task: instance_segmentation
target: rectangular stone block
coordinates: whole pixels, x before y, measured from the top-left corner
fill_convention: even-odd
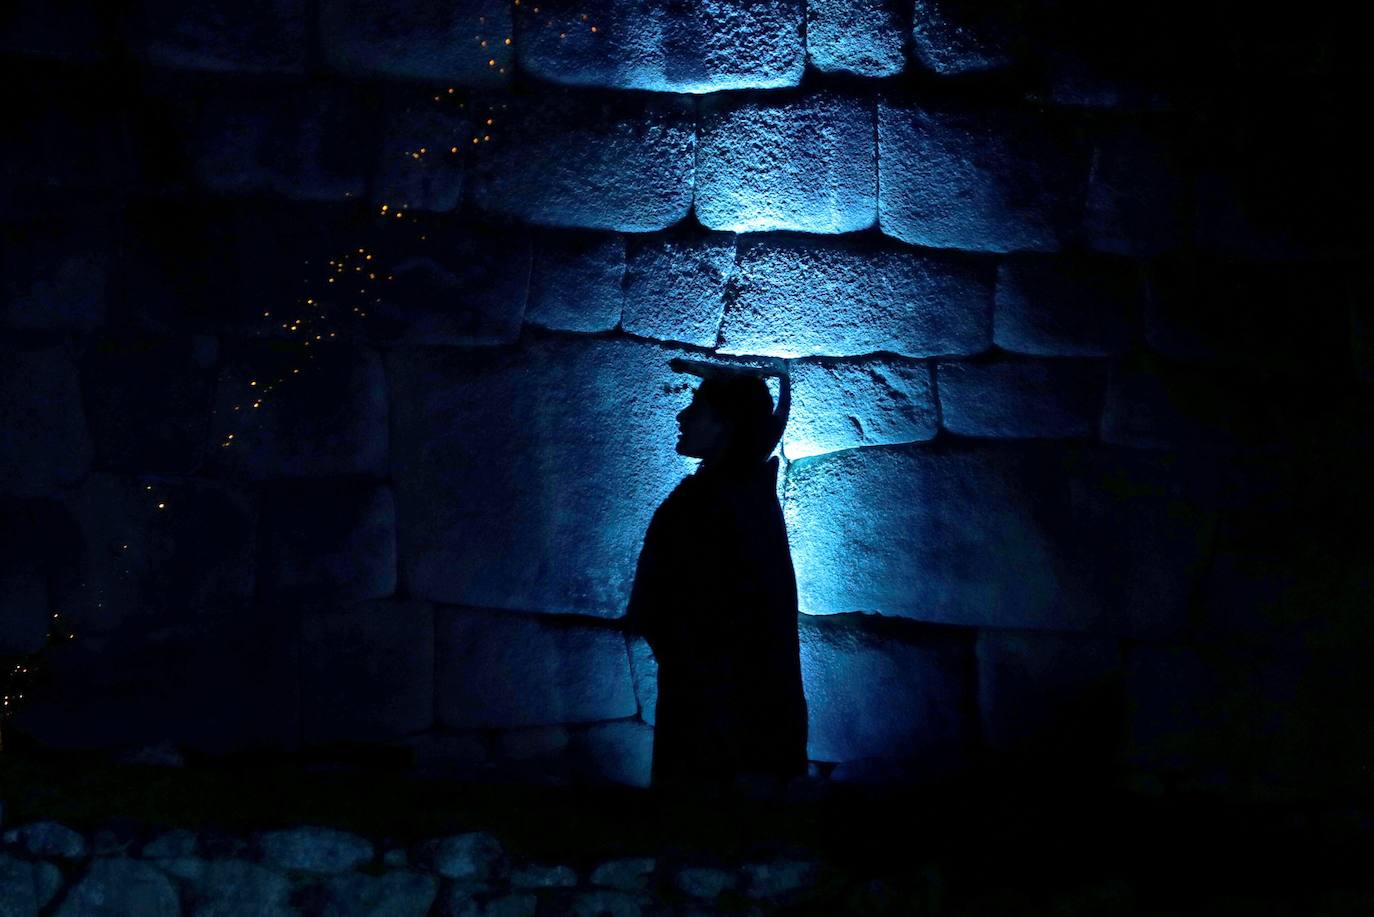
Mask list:
[[[1097,361],[1055,360],[1021,361],[1001,360],[993,362],[964,362],[940,361],[934,365],[939,391],[941,422],[947,431],[961,435],[987,437],[1096,437],[1102,409],[1106,367]]]
[[[395,441],[390,463],[397,490],[403,580],[411,594],[431,600],[500,608],[584,613],[613,618],[623,611],[644,533],[653,510],[693,465],[675,452],[676,414],[689,400],[681,379],[667,367],[674,353],[654,345],[618,340],[559,340],[530,337],[518,348],[477,351],[426,348],[393,350],[387,366],[393,384]]]
[[[386,203],[388,210],[448,212],[457,208],[461,202],[466,181],[466,163],[474,137],[474,118],[464,94],[426,90],[394,89],[385,97],[378,160],[371,185],[371,200],[379,207]]]
[[[793,362],[789,368],[792,386],[792,404],[782,445],[789,461],[824,453],[865,446],[919,441],[932,438],[939,429],[939,416],[929,363],[880,358],[866,360]]]
[[[1023,109],[967,109],[926,106],[886,99],[878,103],[879,223],[884,233],[915,245],[994,252],[1058,250],[1076,229],[1084,198],[1090,158],[1087,147],[1070,126],[1047,113]]]
[[[1124,352],[1134,341],[1138,331],[1141,294],[1139,272],[1133,265],[1111,259],[1092,259],[1028,254],[1009,256],[999,263],[994,314],[994,342],[1004,350],[1042,356],[1108,356]]]
[[[695,135],[690,103],[678,97],[622,96],[610,98],[583,93],[544,92],[537,96],[492,100],[501,106],[487,132],[473,150],[473,200],[480,209],[540,225],[645,232],[664,228],[684,218],[691,208]]]
[[[632,716],[637,710],[624,637],[618,630],[552,620],[539,615],[502,614],[448,607],[437,609],[436,705],[440,724],[456,728],[506,728],[586,722]]]
[[[652,760],[653,729],[641,722],[630,720],[594,724],[573,733],[571,749],[574,775],[578,780],[595,784],[609,784],[645,788],[650,785]]]
[[[546,328],[578,332],[599,332],[613,330],[621,321],[623,297],[622,287],[626,266],[626,241],[622,235],[579,232],[549,233],[540,234],[534,245],[529,300],[524,320]]]
[[[709,229],[732,231],[791,230],[819,233],[843,233],[872,227],[877,213],[877,170],[872,103],[856,96],[821,92],[789,97],[713,98],[701,106],[697,141],[695,209],[698,220]]]
[[[910,357],[979,353],[989,345],[991,336],[992,264],[979,260],[888,245],[781,236],[747,238],[740,246],[737,272],[731,280],[722,330],[721,353],[793,357],[816,355],[845,356],[887,351]]]
[[[732,89],[796,86],[804,71],[803,0],[707,0],[691,4],[644,4],[623,0],[594,0],[572,4],[525,4],[516,9],[516,50],[521,69],[543,79],[566,84],[677,93],[706,93]]]
[[[351,76],[388,78],[470,86],[487,86],[504,83],[509,77],[513,55],[512,4],[506,0],[464,0],[458,3],[438,3],[431,0],[324,0],[320,5],[320,41],[324,60],[330,68]]]
[[[261,544],[260,591],[281,600],[351,602],[389,597],[396,591],[396,509],[391,490],[386,485],[333,481],[290,481],[264,487]]]
[[[54,493],[81,480],[91,469],[92,446],[85,418],[77,364],[69,345],[41,346],[17,341],[0,343],[0,428],[6,432],[0,439],[0,492],[15,497],[36,497]]]
[[[321,342],[312,350],[299,345],[259,341],[228,343],[215,397],[209,463],[217,471],[254,480],[349,475],[385,477],[388,466],[388,427],[387,386],[381,359],[373,348],[351,343]]]
[[[193,70],[304,73],[310,42],[310,5],[304,0],[138,0],[132,23],[133,43],[142,59],[159,66]]]
[[[842,72],[869,77],[882,77],[898,74],[904,69],[907,25],[905,12],[898,3],[887,0],[807,0],[807,58],[809,65],[822,72]]]
[[[89,342],[82,361],[83,396],[91,431],[97,465],[103,469],[146,472],[194,472],[202,463],[209,442],[218,342],[210,336],[163,336],[110,332]]]
[[[627,262],[624,280],[623,330],[633,335],[715,348],[724,311],[727,283],[735,271],[736,237],[732,234],[686,232],[633,237],[627,240]]]
[[[434,669],[435,647],[434,610],[429,604],[410,601],[382,600],[304,613],[301,644],[303,740],[306,744],[333,742],[363,742],[395,738],[429,728],[434,722]]]
[[[965,0],[916,0],[912,14],[913,54],[927,70],[943,77],[989,72],[1008,68],[1017,62],[1024,50],[1026,26],[1022,4],[991,5]]]
[[[978,734],[971,632],[953,628],[898,628],[857,615],[815,621],[804,616],[800,624],[802,672],[808,710],[808,757],[814,761],[841,762],[874,759],[964,758]]]

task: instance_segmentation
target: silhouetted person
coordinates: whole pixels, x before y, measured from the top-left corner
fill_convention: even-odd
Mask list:
[[[768,457],[780,439],[790,402],[789,381],[783,374],[777,414],[763,377],[674,359],[672,368],[704,377],[689,406],[679,414],[678,453],[702,459],[700,467],[680,483],[655,512],[647,530],[626,615],[627,627],[644,635],[658,662],[658,693],[651,779],[654,787],[724,789],[740,775],[772,777],[782,782],[806,772],[807,714],[800,669],[796,583],[781,509],[776,494],[777,459]]]

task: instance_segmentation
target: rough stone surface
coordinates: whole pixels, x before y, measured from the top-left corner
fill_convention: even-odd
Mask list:
[[[710,229],[732,231],[791,230],[821,233],[841,233],[869,228],[877,217],[877,186],[872,103],[857,97],[822,92],[776,101],[768,97],[713,101],[702,106],[697,144],[695,209],[698,220]]]
[[[620,322],[623,302],[622,283],[626,266],[625,240],[623,236],[573,233],[547,233],[540,237],[534,248],[528,303],[524,320],[546,328],[578,332],[610,331]]]
[[[690,468],[690,462],[675,453],[675,415],[687,401],[683,382],[667,365],[674,352],[635,342],[532,340],[518,350],[463,352],[429,349],[393,351],[389,366],[396,408],[392,462],[396,489],[404,583],[416,597],[480,606],[617,616],[623,610],[645,528],[655,507]]]
[[[796,891],[813,883],[819,870],[819,863],[810,861],[775,859],[770,861],[744,864],[741,869],[745,894],[752,898],[776,898]]]
[[[809,65],[823,72],[845,72],[868,77],[883,77],[900,73],[905,65],[905,16],[899,4],[886,0],[807,0],[807,56]]]
[[[473,86],[486,86],[506,81],[512,59],[512,5],[502,0],[470,0],[457,4],[442,4],[367,0],[325,0],[320,5],[321,44],[327,65],[352,76],[393,78]]]
[[[41,497],[78,481],[91,469],[92,447],[84,414],[77,367],[68,346],[41,347],[12,346],[7,343],[0,347],[0,428],[7,432],[0,442],[0,489],[15,497]]]
[[[391,489],[383,485],[334,482],[294,482],[272,485],[265,493],[263,507],[260,591],[279,599],[358,601],[387,597],[396,591],[396,508]]]
[[[193,472],[203,460],[209,440],[209,420],[214,391],[213,365],[217,355],[216,341],[208,336],[176,337],[109,334],[91,342],[82,359],[83,401],[91,426],[96,462],[100,468],[151,472]]]
[[[393,738],[428,728],[433,722],[434,623],[432,606],[414,601],[377,601],[357,604],[347,608],[305,614],[302,623],[302,699],[304,742],[357,741]]]
[[[689,867],[681,870],[674,876],[674,884],[677,889],[695,898],[706,900],[714,900],[723,893],[734,888],[737,882],[736,876],[728,871],[711,867]]]
[[[388,204],[388,213],[397,208],[421,211],[448,212],[456,209],[462,200],[466,173],[465,165],[473,137],[472,118],[454,95],[395,91],[388,97],[382,125],[380,149],[371,187],[373,204]]]
[[[200,903],[196,913],[208,917],[229,917],[240,914],[270,914],[287,913],[291,887],[288,878],[264,866],[241,859],[216,859],[208,862],[203,875],[196,883],[197,897]]]
[[[334,475],[385,476],[388,465],[388,413],[386,381],[381,360],[374,349],[340,342],[311,352],[254,341],[230,350],[216,394],[210,451],[215,468],[232,475],[253,479],[323,477]]]
[[[532,888],[574,887],[577,883],[577,872],[569,866],[532,864],[511,871],[510,882],[513,887]]]
[[[916,0],[913,13],[913,53],[924,67],[942,77],[1003,69],[1015,62],[1018,5],[1009,4],[1000,8],[966,0]]]
[[[650,785],[653,729],[645,724],[630,720],[595,725],[578,731],[573,737],[573,752],[576,758],[576,773],[580,778],[597,783],[610,783],[643,788]]]
[[[845,356],[888,351],[911,357],[978,353],[991,343],[992,265],[952,255],[918,252],[895,246],[869,247],[843,242],[766,235],[741,243],[738,271],[731,283],[722,330],[722,352],[792,357],[815,355]]]
[[[0,913],[17,917],[35,917],[39,912],[32,865],[28,862],[0,852]]]
[[[984,743],[997,751],[1038,753],[1056,758],[1060,766],[1071,768],[1105,764],[1115,745],[1117,725],[1121,720],[1120,676],[1121,654],[1115,639],[1089,636],[1018,631],[981,630],[976,645],[979,673],[979,699]]]
[[[5,842],[20,844],[31,854],[37,857],[56,857],[68,860],[79,860],[85,858],[89,852],[89,846],[80,832],[58,822],[49,820],[31,823],[5,833]]]
[[[180,913],[179,899],[171,881],[157,869],[145,863],[121,857],[94,859],[83,877],[79,879],[64,899],[55,913],[61,917],[91,917],[95,915],[139,914],[154,917],[177,917]]]
[[[997,252],[1024,250],[1056,251],[1075,230],[1081,210],[1090,157],[1082,141],[1070,129],[1047,114],[1020,109],[1000,111],[926,107],[881,99],[878,106],[879,222],[884,232],[904,241],[923,246]]]
[[[140,855],[145,858],[172,858],[196,856],[198,851],[198,837],[194,831],[187,829],[173,829],[159,835],[144,845]]]
[[[379,876],[357,873],[334,876],[319,882],[313,887],[322,893],[318,896],[328,909],[327,913],[343,917],[426,917],[437,896],[439,883],[434,876],[412,870],[392,869]]]
[[[939,427],[939,415],[929,363],[890,359],[791,363],[789,369],[792,385],[792,404],[782,446],[789,460],[856,447],[918,441],[933,438]]]
[[[804,70],[803,0],[712,0],[690,5],[649,5],[617,0],[598,0],[580,4],[527,7],[517,12],[516,50],[521,68],[544,79],[570,84],[684,93],[704,93],[730,89],[796,86]]]
[[[932,628],[901,634],[876,629],[859,615],[820,621],[801,619],[801,660],[809,715],[808,758],[815,760],[840,762],[871,758],[958,762],[976,734],[971,678],[973,662],[970,635],[952,629]]]
[[[594,885],[605,886],[631,892],[641,891],[647,888],[650,876],[657,866],[657,859],[645,857],[612,860],[603,863],[594,868],[590,876],[590,882]]]
[[[64,877],[60,869],[54,864],[45,861],[41,861],[33,864],[33,871],[37,902],[40,909],[46,908],[54,900],[64,883]]]
[[[571,624],[534,615],[495,614],[445,608],[439,610],[436,673],[436,700],[439,722],[455,728],[531,726],[600,720],[632,715],[637,711],[623,636],[611,629]]]
[[[254,0],[246,3],[233,0],[195,0],[189,3],[176,0],[141,0],[136,5],[134,44],[145,59],[160,66],[211,71],[304,72],[310,40],[309,4],[303,0]]]
[[[371,842],[354,834],[336,829],[314,826],[304,826],[296,828],[264,832],[259,840],[264,860],[280,868],[322,874],[339,874],[344,873],[372,860],[375,851]]]
[[[991,437],[1094,437],[1098,431],[1105,379],[1105,367],[1095,362],[1039,360],[968,363],[940,362],[936,364],[942,424],[948,431],[961,435]]]
[[[654,726],[658,687],[658,668],[657,661],[647,643],[642,637],[636,636],[629,643],[631,665],[636,696],[639,704],[641,717],[649,726]]]
[[[490,137],[474,150],[473,201],[483,210],[540,225],[645,232],[667,227],[686,216],[692,204],[694,133],[691,109],[678,98],[628,97],[611,101],[581,93],[544,93],[540,98],[503,103]]]
[[[736,242],[734,234],[690,234],[676,233],[629,239],[625,274],[622,328],[633,335],[709,347],[716,345],[724,309],[726,285],[735,270]]]
[[[1135,339],[1140,319],[1140,277],[1135,267],[1110,259],[1087,259],[1045,255],[1016,255],[1002,259],[998,269],[993,325],[993,340],[1003,350],[1041,356],[1111,356],[1125,351]]]
[[[481,882],[496,877],[505,871],[504,854],[500,842],[490,835],[479,831],[422,842],[417,853],[417,860],[430,866],[434,871],[447,878],[467,882]]]

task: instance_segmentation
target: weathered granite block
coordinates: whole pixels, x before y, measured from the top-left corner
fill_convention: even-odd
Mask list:
[[[691,107],[684,99],[630,96],[609,98],[574,92],[548,92],[536,97],[511,98],[492,119],[490,141],[483,141],[473,149],[473,201],[482,209],[536,224],[642,232],[664,228],[686,217],[692,204],[694,129]]]
[[[914,55],[926,69],[943,76],[977,73],[1007,68],[1016,62],[1019,36],[1025,31],[1020,4],[991,5],[965,0],[916,0],[913,11],[912,30]]]
[[[727,231],[792,230],[820,233],[840,233],[872,227],[877,213],[877,170],[872,103],[859,97],[821,92],[775,100],[772,96],[714,99],[704,103],[699,117],[695,185],[695,209],[698,220],[708,228]]]
[[[504,0],[465,0],[459,3],[437,3],[426,0],[325,0],[319,5],[321,45],[325,62],[332,68],[351,76],[397,78],[459,85],[482,86],[504,83],[511,69],[513,32],[512,5]]]
[[[595,721],[635,715],[636,705],[624,639],[614,629],[569,623],[536,615],[493,613],[443,606],[437,610],[436,705],[440,723],[454,727],[513,727]]]
[[[772,88],[797,85],[804,71],[803,0],[707,0],[692,4],[644,4],[622,0],[596,0],[574,4],[527,4],[516,11],[516,55],[522,70],[558,83],[683,93],[706,93],[729,89]]]
[[[482,606],[618,616],[624,607],[643,535],[653,510],[692,465],[675,452],[675,414],[687,403],[686,384],[666,365],[675,352],[657,346],[620,340],[530,340],[518,349],[463,351],[448,349],[394,350],[387,360],[395,398],[393,467],[400,528],[402,576],[411,594],[433,600]]]
[[[258,502],[255,496],[231,485],[184,477],[166,478],[95,474],[66,501],[79,530],[80,582],[66,583],[57,596],[77,633],[116,629],[128,619],[139,615],[198,614],[229,611],[245,605],[254,595]]]
[[[741,243],[736,275],[731,279],[723,325],[721,352],[792,357],[814,355],[846,356],[886,351],[913,357],[981,352],[991,343],[992,265],[984,261],[941,253],[921,252],[894,245],[865,245],[844,241],[782,236],[753,237]]]
[[[576,731],[573,736],[572,748],[575,775],[583,780],[595,783],[609,783],[643,788],[649,786],[651,775],[653,728],[641,722],[629,720],[597,724]]]
[[[929,363],[883,358],[851,361],[793,362],[789,368],[792,384],[792,406],[782,444],[789,460],[867,445],[880,445],[932,439],[939,427],[939,415]]]
[[[1027,361],[1000,360],[993,362],[937,362],[934,372],[938,383],[942,426],[950,432],[962,435],[992,437],[1094,437],[1098,431],[1107,368],[1096,361],[1045,360]]]
[[[1114,754],[1124,711],[1120,694],[1121,650],[1114,638],[1022,631],[980,630],[977,641],[978,690],[983,742],[1000,752],[1050,755],[1062,766],[1070,768],[1092,761],[1102,765]]]
[[[0,491],[15,497],[36,497],[57,491],[80,480],[90,470],[92,449],[84,414],[77,367],[70,346],[34,346],[8,341],[0,345],[0,429],[6,432],[0,439]]]
[[[623,297],[622,286],[626,265],[625,238],[619,234],[550,233],[539,235],[534,245],[528,304],[525,313],[525,320],[546,328],[580,332],[608,331],[616,327],[621,318]]]
[[[802,670],[809,715],[808,758],[838,763],[863,758],[959,757],[977,736],[971,632],[952,628],[893,629],[855,615],[825,620],[802,619],[800,626]]]
[[[655,718],[658,687],[658,663],[647,643],[642,637],[636,636],[629,641],[630,660],[640,717],[651,726],[655,724]]]
[[[89,332],[106,319],[108,290],[113,260],[110,239],[119,223],[98,211],[90,212],[75,211],[50,220],[5,225],[0,231],[0,326],[23,330]]]
[[[334,342],[307,350],[295,343],[230,342],[220,376],[212,425],[211,463],[225,472],[254,479],[348,475],[385,476],[388,466],[388,423],[386,383],[382,363],[375,349],[350,343]]]
[[[905,65],[907,18],[900,5],[890,0],[807,0],[807,62],[821,72],[845,72],[868,77],[883,77],[900,73]]]
[[[396,589],[396,509],[390,488],[384,485],[331,481],[289,481],[267,486],[263,499],[261,591],[276,596],[322,601],[351,602],[390,596]]]
[[[214,71],[282,72],[303,73],[310,42],[310,14],[307,0],[194,0],[190,3],[173,0],[139,0],[133,23],[133,44],[142,58],[159,66]]]
[[[1085,202],[1084,230],[1088,245],[1095,250],[1135,256],[1153,256],[1187,245],[1192,225],[1187,195],[1190,169],[1179,127],[1171,122],[1117,122],[1098,131],[1094,140],[1093,162]]]
[[[106,469],[152,472],[194,472],[203,460],[210,434],[209,426],[214,390],[214,368],[218,347],[216,339],[208,336],[164,336],[111,332],[89,343],[82,360],[83,400],[90,423],[97,466]]]
[[[248,913],[278,913],[289,910],[289,901],[292,890],[291,881],[287,876],[260,864],[237,858],[218,858],[206,862],[203,875],[195,885],[197,899],[206,912],[217,914]]]
[[[304,742],[361,741],[392,738],[429,728],[434,718],[434,618],[430,604],[404,601],[371,601],[344,608],[307,612],[302,619],[302,706]]]
[[[439,880],[433,875],[409,869],[391,869],[378,875],[356,872],[335,876],[312,883],[304,894],[306,898],[327,908],[327,913],[357,917],[378,913],[393,914],[397,917],[426,917],[438,894]]]
[[[1139,322],[1140,283],[1137,269],[1128,264],[1111,259],[1092,259],[1039,255],[1012,255],[999,263],[993,325],[993,341],[1004,350],[1042,356],[1109,356],[1124,352],[1134,340]]]
[[[181,912],[177,891],[169,878],[153,866],[127,857],[95,858],[80,879],[76,881],[55,912],[62,917],[74,917],[103,912],[108,913],[143,914],[149,917],[178,917]]]
[[[1090,157],[1086,145],[1070,126],[1044,112],[1027,109],[975,110],[920,105],[894,100],[878,101],[879,223],[886,234],[916,245],[984,251],[1057,250],[1076,228],[1083,203]]]
[[[462,198],[466,177],[466,160],[473,137],[473,119],[464,99],[454,94],[411,90],[394,90],[386,97],[378,162],[371,186],[371,198],[376,205],[387,204],[389,209],[447,212],[457,208]]]
[[[716,345],[725,304],[726,285],[735,270],[736,238],[733,234],[671,233],[627,239],[627,262],[624,281],[623,329],[633,335],[711,347]]]

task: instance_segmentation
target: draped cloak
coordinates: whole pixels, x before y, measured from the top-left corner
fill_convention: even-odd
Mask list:
[[[776,494],[777,458],[764,461],[726,461],[705,464],[682,481],[657,509],[647,529],[626,614],[626,626],[645,637],[658,663],[658,692],[652,765],[652,784],[729,780],[738,773],[768,774],[784,779],[806,773],[807,717],[800,666],[796,583],[782,513]]]

